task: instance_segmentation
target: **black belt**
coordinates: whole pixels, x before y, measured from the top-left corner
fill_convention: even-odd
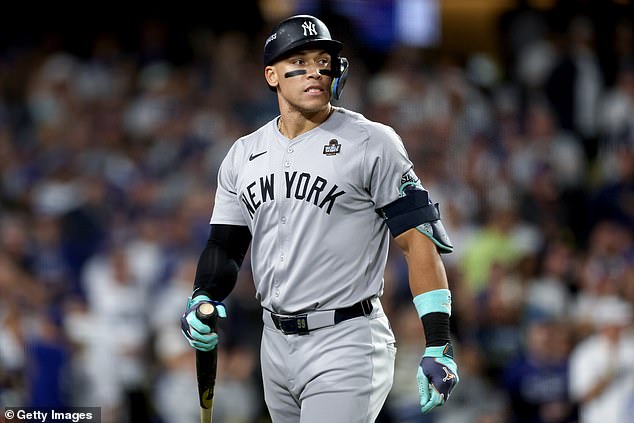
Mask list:
[[[309,322],[308,313],[293,315],[283,315],[270,312],[271,317],[275,327],[286,335],[293,334],[298,334],[303,335],[307,334],[311,331],[319,328],[329,326],[329,325],[322,325],[318,327],[310,327]],[[339,309],[331,310],[334,314],[333,322],[330,325],[333,325],[349,319],[368,315],[373,311],[372,299],[366,299],[351,306]]]

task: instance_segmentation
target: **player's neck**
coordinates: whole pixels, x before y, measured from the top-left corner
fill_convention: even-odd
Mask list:
[[[329,104],[327,108],[311,114],[303,113],[299,111],[287,111],[286,113],[282,113],[280,118],[278,121],[278,129],[286,138],[293,139],[313,129],[323,123],[331,115],[335,108]]]

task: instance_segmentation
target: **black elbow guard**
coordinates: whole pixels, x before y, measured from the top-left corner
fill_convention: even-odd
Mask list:
[[[396,200],[381,209],[380,213],[386,221],[386,223],[392,235],[395,237],[408,230],[414,228],[430,238],[437,247],[440,253],[449,253],[453,251],[453,246],[445,229],[441,221],[438,203],[434,204],[430,202],[428,192],[418,186],[409,186],[403,191],[403,195]]]

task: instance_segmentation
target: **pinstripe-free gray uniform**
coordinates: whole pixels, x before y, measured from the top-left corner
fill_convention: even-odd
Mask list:
[[[337,422],[366,422],[374,420],[391,386],[395,351],[393,335],[377,299],[371,316],[352,319],[302,335],[285,335],[272,327],[267,310],[282,314],[308,313],[310,322],[312,312],[346,307],[368,298],[381,296],[383,289],[383,275],[387,258],[390,235],[386,225],[376,210],[396,200],[402,183],[416,178],[400,138],[390,127],[366,119],[360,114],[336,107],[331,116],[319,126],[291,140],[281,134],[277,126],[278,118],[235,142],[220,167],[214,208],[211,224],[247,225],[252,233],[251,261],[257,297],[264,309],[265,326],[262,347],[262,367],[267,403],[276,422],[298,422],[299,407],[315,410],[302,413],[302,423],[322,421]],[[325,390],[337,395],[343,408],[337,412],[319,406]]]

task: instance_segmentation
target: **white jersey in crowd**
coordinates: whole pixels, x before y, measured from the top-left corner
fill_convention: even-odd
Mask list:
[[[262,306],[275,312],[288,314],[317,309],[321,310],[345,307],[370,297],[382,294],[384,270],[388,254],[389,234],[386,224],[376,210],[396,200],[402,183],[418,180],[400,138],[390,127],[369,120],[357,113],[336,107],[334,113],[319,126],[291,140],[282,135],[277,126],[277,117],[256,131],[235,141],[219,169],[218,184],[211,223],[248,226],[252,234],[251,259],[257,296]]]
[[[600,394],[591,400],[580,405],[580,423],[607,423],[634,422],[634,333],[630,330],[624,330],[617,344],[612,344],[604,337],[600,335],[589,336],[582,341],[573,349],[570,360],[570,387],[572,399],[578,401],[589,393],[598,382],[613,370],[615,374],[614,377]]]

